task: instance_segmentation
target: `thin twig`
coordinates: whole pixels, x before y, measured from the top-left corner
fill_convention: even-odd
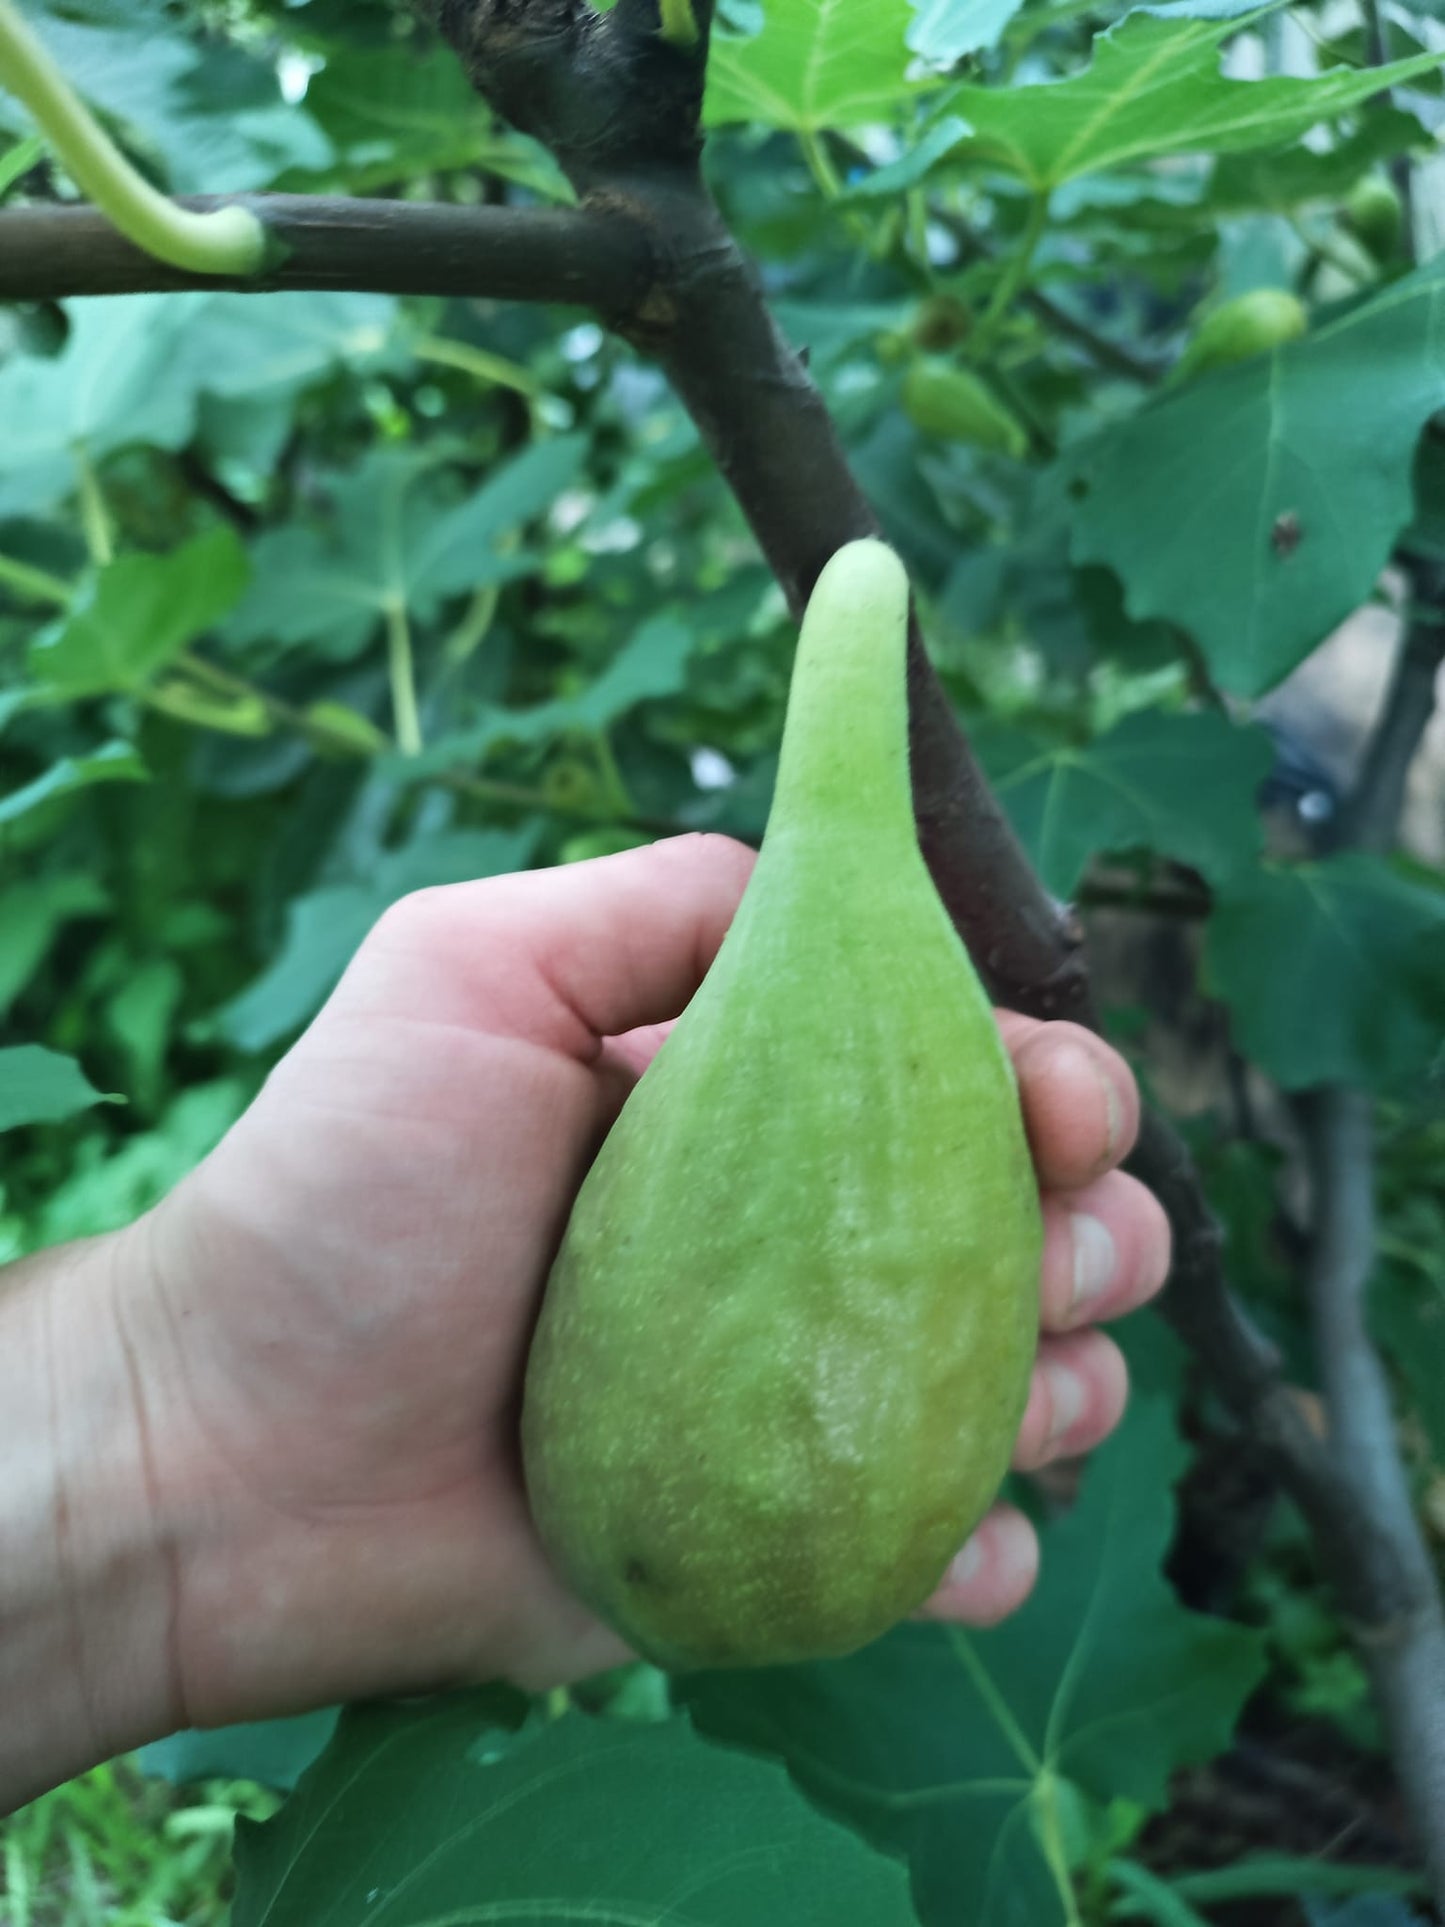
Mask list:
[[[1399,554],[1395,560],[1403,568],[1410,592],[1404,637],[1398,649],[1380,718],[1369,742],[1356,786],[1339,815],[1339,841],[1358,848],[1387,852],[1396,840],[1411,763],[1435,708],[1435,690],[1445,653],[1445,567]]]
[[[188,197],[179,205],[202,212],[238,201],[260,216],[278,258],[253,278],[192,274],[168,266],[133,246],[92,206],[40,205],[0,210],[0,301],[216,287],[256,293],[290,289],[338,289],[399,294],[451,294],[579,305],[607,314],[644,304],[654,270],[644,232],[637,223],[602,209],[473,206],[337,197],[274,196]]]
[[[1152,874],[1135,878],[1098,870],[1079,886],[1075,899],[1081,910],[1107,909],[1198,923],[1209,916],[1214,900],[1205,882],[1181,865],[1163,864]]]
[[[1360,1524],[1352,1535],[1331,1534],[1321,1541],[1385,1719],[1398,1778],[1425,1853],[1437,1903],[1445,1908],[1445,1607],[1421,1526],[1414,1511],[1387,1377],[1368,1330],[1365,1302],[1377,1252],[1372,1105],[1361,1091],[1332,1086],[1312,1093],[1298,1105],[1312,1162],[1315,1226],[1309,1278],[1311,1316],[1329,1423],[1329,1446],[1339,1492],[1347,1497]],[[1341,813],[1343,843],[1384,856],[1395,846],[1409,769],[1435,709],[1435,690],[1445,650],[1445,569],[1406,561],[1413,613],[1401,643],[1383,710],[1372,734],[1354,790]]]
[[[1387,1377],[1370,1337],[1366,1315],[1367,1290],[1376,1258],[1371,1100],[1362,1092],[1332,1087],[1302,1105],[1311,1160],[1316,1224],[1309,1280],[1313,1327],[1328,1415],[1330,1455],[1340,1490],[1348,1494],[1359,1527],[1350,1537],[1332,1533],[1321,1544],[1382,1712],[1395,1769],[1422,1848],[1437,1905],[1445,1906],[1445,1609],[1422,1527],[1414,1511]]]

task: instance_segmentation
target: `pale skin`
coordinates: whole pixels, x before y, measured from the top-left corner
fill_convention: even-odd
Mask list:
[[[553,1572],[529,1517],[514,1438],[529,1328],[575,1188],[620,1102],[701,980],[734,912],[754,859],[724,837],[688,837],[584,864],[420,893],[387,913],[331,1000],[221,1146],[154,1211],[126,1231],[23,1261],[0,1277],[0,1811],[95,1761],[179,1727],[269,1717],[337,1701],[501,1676],[533,1688],[567,1682],[628,1657]],[[1119,1056],[1078,1027],[1004,1015],[1046,1218],[1039,1359],[1014,1457],[1021,1469],[1089,1451],[1118,1423],[1128,1388],[1121,1354],[1096,1325],[1140,1304],[1161,1286],[1169,1261],[1168,1226],[1153,1196],[1117,1168],[1137,1130],[1138,1094]],[[986,1626],[1017,1608],[1035,1584],[1039,1547],[1021,1513],[996,1507],[921,1611],[932,1618]]]

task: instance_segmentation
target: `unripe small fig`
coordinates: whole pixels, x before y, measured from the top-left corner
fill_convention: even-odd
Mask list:
[[[1021,458],[1028,452],[1028,435],[1023,425],[974,372],[936,357],[921,357],[911,365],[904,382],[902,397],[905,412],[921,431],[940,438]]]
[[[1381,175],[1371,173],[1357,183],[1345,201],[1342,211],[1343,224],[1378,262],[1386,262],[1394,258],[1399,249],[1404,230],[1404,209],[1398,194],[1392,184]]]
[[[1306,334],[1308,326],[1308,313],[1296,296],[1282,289],[1263,288],[1237,297],[1211,312],[1197,328],[1176,369],[1176,377],[1197,375],[1209,369],[1241,362]]]
[[[914,342],[922,350],[937,353],[954,347],[967,338],[975,322],[974,309],[954,295],[942,294],[931,297],[922,303],[915,317],[912,332]]]

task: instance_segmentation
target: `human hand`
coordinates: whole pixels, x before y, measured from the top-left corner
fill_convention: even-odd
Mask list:
[[[171,1675],[188,1721],[209,1724],[498,1674],[531,1686],[555,1683],[624,1659],[622,1644],[569,1595],[550,1567],[528,1513],[514,1433],[526,1350],[546,1272],[579,1181],[626,1093],[701,980],[737,906],[753,856],[727,839],[694,836],[575,866],[423,892],[396,905],[366,941],[332,999],[222,1145],[128,1239],[128,1345],[137,1359],[155,1502],[173,1547]],[[1014,1463],[1027,1468],[1093,1448],[1119,1421],[1127,1392],[1123,1359],[1093,1323],[1133,1308],[1160,1286],[1168,1263],[1168,1225],[1152,1196],[1116,1168],[1137,1130],[1137,1093],[1119,1056],[1080,1028],[1003,1015],[1044,1200],[1043,1340]],[[934,1617],[986,1624],[1018,1606],[1033,1584],[1038,1547],[1023,1515],[1001,1506],[983,1523],[924,1612]]]

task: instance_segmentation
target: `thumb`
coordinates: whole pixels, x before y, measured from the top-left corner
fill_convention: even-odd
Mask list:
[[[675,1018],[695,992],[726,934],[756,860],[754,851],[722,835],[697,833],[570,865],[428,890],[396,906],[370,940],[372,966],[389,964],[409,979],[408,992],[435,1010],[440,992],[458,1020],[588,1059],[596,1055],[599,1039]]]

